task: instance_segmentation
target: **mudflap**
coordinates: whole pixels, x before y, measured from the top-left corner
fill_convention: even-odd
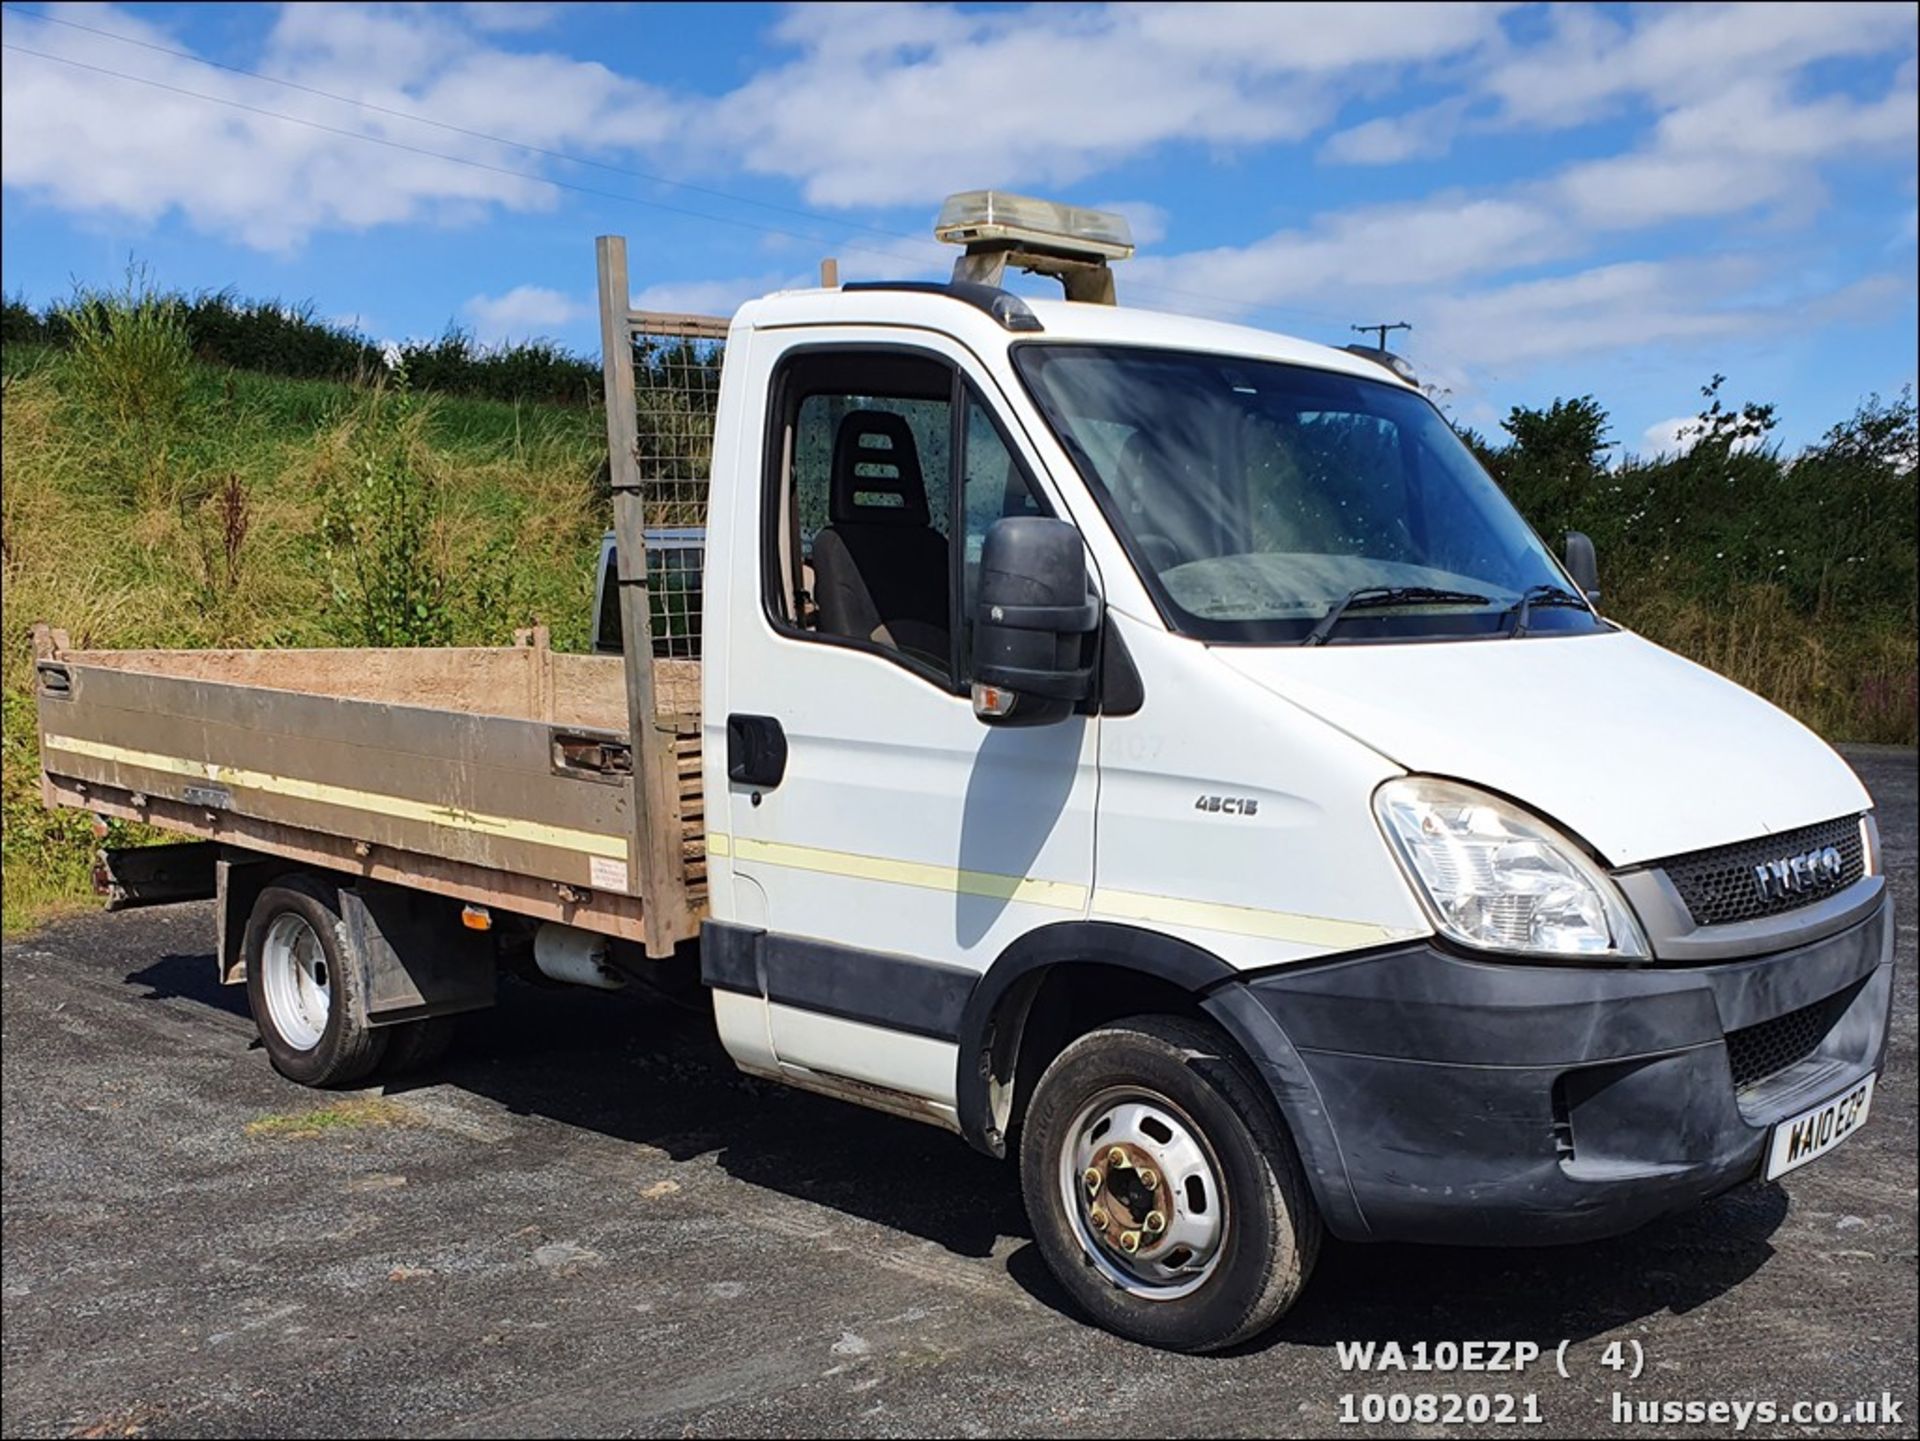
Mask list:
[[[491,1007],[495,1000],[496,944],[493,935],[461,926],[458,905],[441,897],[397,887],[364,882],[340,890],[341,908],[367,1007],[369,1024],[376,1027]]]

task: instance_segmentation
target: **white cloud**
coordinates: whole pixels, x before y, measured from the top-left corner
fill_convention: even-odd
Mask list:
[[[1802,102],[1781,81],[1741,80],[1708,98],[1678,107],[1661,118],[1649,145],[1638,151],[1577,165],[1559,176],[1557,189],[1587,223],[1611,227],[1642,227],[1677,219],[1740,213],[1769,203],[1806,213],[1821,202],[1819,163],[1832,160],[1856,161],[1910,147],[1917,129],[1912,85],[1898,82],[1879,99],[1861,102],[1836,94]]]
[[[1691,449],[1697,438],[1698,420],[1693,416],[1680,416],[1660,421],[1648,427],[1643,434],[1640,453],[1650,458],[1684,454]]]
[[[555,3],[520,3],[516,0],[471,0],[458,6],[464,20],[476,30],[495,33],[520,33],[542,29],[553,23],[567,6]]]
[[[1499,278],[1539,266],[1567,267],[1605,245],[1618,256],[1622,232],[1769,210],[1775,220],[1806,219],[1825,202],[1824,170],[1842,163],[1895,161],[1912,150],[1916,126],[1914,63],[1908,59],[1884,94],[1808,93],[1800,55],[1779,38],[1805,33],[1799,21],[1740,53],[1774,73],[1725,74],[1718,84],[1688,84],[1691,73],[1639,34],[1651,30],[1668,43],[1693,42],[1713,32],[1694,21],[1664,29],[1674,12],[1630,12],[1641,28],[1633,31],[1604,15],[1567,9],[1551,46],[1568,65],[1577,41],[1597,53],[1634,58],[1628,77],[1575,70],[1572,88],[1587,107],[1654,84],[1673,96],[1637,148],[1482,193],[1438,193],[1416,201],[1328,212],[1246,244],[1136,262],[1132,273],[1169,308],[1234,314],[1312,305],[1310,331],[1344,339],[1345,320],[1406,317],[1418,326],[1409,349],[1440,359],[1452,385],[1471,387],[1470,367],[1510,366],[1637,346],[1694,346],[1717,338],[1858,318],[1870,293],[1887,302],[1912,290],[1893,276],[1870,276],[1852,286],[1804,281],[1778,260],[1769,265],[1727,241],[1707,242],[1727,255],[1709,259],[1698,250],[1655,260],[1624,258],[1559,275],[1498,285]],[[1468,114],[1466,96],[1337,133],[1322,151],[1324,159],[1384,163],[1414,155],[1426,134],[1492,123]],[[1811,45],[1809,55],[1851,53],[1864,43],[1853,33]],[[1510,62],[1500,72],[1511,91],[1517,74]],[[1769,10],[1755,20],[1762,29],[1779,18]],[[1866,27],[1884,39],[1883,21]]]
[[[1122,294],[1157,308],[1256,320],[1337,344],[1348,340],[1350,322],[1407,319],[1415,328],[1396,345],[1415,358],[1423,375],[1450,389],[1464,405],[1488,378],[1571,357],[1592,358],[1623,351],[1688,350],[1747,337],[1868,319],[1912,298],[1913,280],[1891,272],[1847,282],[1782,278],[1762,257],[1734,252],[1608,262],[1532,279],[1503,280],[1512,271],[1577,255],[1592,237],[1537,189],[1506,197],[1437,197],[1411,205],[1364,207],[1321,215],[1304,227],[1282,231],[1248,245],[1134,260],[1121,275]]]
[[[1143,200],[1109,200],[1100,202],[1092,208],[1117,213],[1126,218],[1136,247],[1143,249],[1155,245],[1166,237],[1170,223],[1170,213],[1165,207]]]
[[[551,336],[558,329],[593,313],[593,306],[555,290],[531,285],[520,285],[499,296],[477,295],[465,302],[462,309],[480,340],[489,343]]]
[[[1601,265],[1564,276],[1506,284],[1440,299],[1414,309],[1416,354],[1421,344],[1438,349],[1457,364],[1473,367],[1523,367],[1568,357],[1592,358],[1622,351],[1648,354],[1665,349],[1694,349],[1735,339],[1870,319],[1912,292],[1912,281],[1893,274],[1872,275],[1845,285],[1783,293],[1755,288],[1768,276],[1760,261],[1736,256],[1710,255],[1663,261],[1633,261]]]
[[[1643,432],[1641,454],[1649,458],[1686,455],[1698,443],[1702,428],[1698,416],[1681,416],[1657,422]],[[1735,453],[1752,452],[1768,443],[1766,434],[1750,434],[1736,437],[1730,448]]]
[[[1486,72],[1481,87],[1500,102],[1507,121],[1534,127],[1576,124],[1598,118],[1633,100],[1649,101],[1663,109],[1708,97],[1741,80],[1792,73],[1821,60],[1884,54],[1913,40],[1914,18],[1912,5],[1875,3],[1770,4],[1756,3],[1634,8],[1624,22],[1586,6],[1564,5],[1548,10],[1554,32],[1544,44],[1516,48]]]
[[[1329,137],[1321,158],[1343,163],[1388,164],[1443,155],[1459,135],[1518,129],[1535,134],[1640,110],[1650,111],[1656,123],[1643,146],[1567,169],[1555,198],[1591,225],[1626,229],[1774,206],[1790,217],[1808,215],[1825,201],[1818,166],[1912,150],[1916,124],[1914,61],[1908,59],[1882,97],[1862,99],[1842,90],[1807,97],[1808,69],[1821,61],[1884,59],[1913,48],[1913,6],[1871,4],[1731,4],[1633,8],[1620,18],[1592,8],[1566,4],[1549,10],[1551,33],[1537,44],[1505,40],[1459,94],[1412,111],[1381,115]]]
[[[1440,195],[1412,204],[1358,207],[1317,216],[1307,227],[1280,231],[1248,245],[1136,260],[1127,277],[1170,292],[1180,290],[1217,297],[1242,310],[1302,299],[1328,300],[1341,292],[1364,294],[1449,284],[1481,274],[1547,260],[1565,251],[1570,239],[1563,221],[1546,208],[1522,198]]]
[[[800,53],[721,98],[697,130],[750,171],[794,179],[810,203],[835,206],[931,202],[963,184],[1064,187],[1123,160],[1176,141],[1228,147],[1300,140],[1327,123],[1350,88],[1400,67],[1472,52],[1497,36],[1499,7],[1473,4],[1410,7],[1327,5],[1255,6],[1189,4],[1169,7],[1081,6],[978,12],[939,6],[802,7],[783,20],[775,35]]]
[[[1591,121],[1632,103],[1653,108],[1656,119],[1644,142],[1634,149],[1570,166],[1549,180],[1514,186],[1506,194],[1566,221],[1568,255],[1588,246],[1590,229],[1628,230],[1770,209],[1779,220],[1806,220],[1826,202],[1823,167],[1911,153],[1916,133],[1914,61],[1908,58],[1883,95],[1861,99],[1843,91],[1807,96],[1806,67],[1824,58],[1896,55],[1912,38],[1910,6],[1756,6],[1634,9],[1624,21],[1590,9],[1564,5],[1552,11],[1554,32],[1543,45],[1510,44],[1474,88],[1418,110],[1381,116],[1329,137],[1320,155],[1338,163],[1387,164],[1442,155],[1458,135],[1521,127],[1535,131]]]
[[[1463,117],[1466,101],[1456,98],[1399,115],[1378,117],[1330,136],[1320,151],[1322,159],[1335,163],[1363,165],[1386,165],[1441,156],[1451,148]]]
[[[317,229],[361,229],[389,223],[471,221],[497,208],[536,210],[552,207],[557,193],[544,182],[348,138],[313,126],[362,131],[394,142],[511,170],[538,170],[538,160],[520,149],[376,114],[7,11],[2,22],[8,42],[95,68],[91,71],[8,50],[0,80],[6,186],[71,212],[152,222],[177,211],[200,231],[268,251],[295,248]],[[280,12],[257,66],[291,81],[529,144],[590,150],[650,143],[669,133],[675,112],[663,95],[592,62],[493,49],[444,13],[420,9],[372,10],[350,5],[291,5]],[[49,13],[171,49],[188,48],[178,37],[134,14],[113,7],[57,6]],[[143,77],[169,90],[101,74],[102,69]],[[276,111],[305,125],[235,107]]]
[[[805,288],[818,284],[818,275],[763,274],[722,279],[659,283],[642,289],[633,296],[633,309],[673,313],[728,317],[744,302],[774,290]]]
[[[1761,310],[1726,303],[1730,288],[1753,277],[1752,268],[1728,257],[1714,260],[1634,261],[1597,266],[1568,275],[1514,283],[1436,300],[1426,311],[1427,330],[1450,350],[1473,364],[1509,364],[1539,361],[1574,354],[1591,355],[1622,348],[1707,339],[1750,330],[1761,323]]]

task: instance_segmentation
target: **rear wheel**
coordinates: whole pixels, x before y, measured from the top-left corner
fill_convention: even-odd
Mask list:
[[[1185,1351],[1217,1350],[1260,1332],[1287,1310],[1302,1291],[1318,1252],[1322,1227],[1290,1139],[1245,1067],[1210,1027],[1173,1016],[1145,1016],[1117,1022],[1074,1040],[1041,1076],[1025,1119],[1021,1151],[1022,1184],[1036,1241],[1055,1275],[1093,1319],[1115,1332],[1150,1345]]]
[[[243,943],[250,1007],[273,1066],[288,1078],[316,1087],[347,1085],[364,1078],[381,1062],[387,1036],[369,1027],[340,912],[337,887],[315,876],[293,873],[262,890],[251,913]]]

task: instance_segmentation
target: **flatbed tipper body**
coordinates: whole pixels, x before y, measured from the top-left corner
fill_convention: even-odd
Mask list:
[[[346,650],[90,651],[65,649],[50,635],[37,665],[46,799],[243,848],[645,943],[648,896],[636,875],[637,813],[622,658],[555,653],[532,631],[513,647]],[[665,659],[654,663],[662,743],[674,766],[673,812],[658,818],[681,865],[672,931],[691,936],[704,901],[697,662]]]

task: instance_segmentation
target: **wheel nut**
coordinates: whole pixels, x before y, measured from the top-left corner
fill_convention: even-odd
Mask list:
[[[1166,1223],[1163,1213],[1156,1210],[1148,1213],[1143,1220],[1143,1228],[1150,1235],[1157,1235],[1164,1231]]]
[[[1103,1184],[1103,1178],[1098,1169],[1089,1167],[1083,1175],[1083,1182],[1091,1194],[1098,1194]]]
[[[1115,1146],[1108,1153],[1109,1164],[1114,1168],[1125,1169],[1130,1167],[1130,1161],[1123,1147]]]
[[[1141,1241],[1141,1233],[1136,1230],[1129,1230],[1122,1233],[1120,1239],[1120,1245],[1123,1250],[1131,1254],[1138,1251]]]
[[[1157,1188],[1159,1178],[1156,1171],[1151,1168],[1141,1168],[1138,1172],[1138,1177],[1142,1185],[1149,1190],[1153,1190]]]
[[[1096,1206],[1089,1212],[1089,1220],[1095,1228],[1104,1230],[1108,1226],[1109,1218],[1104,1209]]]

